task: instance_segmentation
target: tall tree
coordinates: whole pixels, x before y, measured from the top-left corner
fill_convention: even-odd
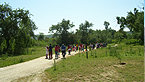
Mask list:
[[[79,28],[81,35],[81,41],[83,44],[87,44],[88,40],[89,28],[93,26],[93,24],[88,22],[89,21],[85,21],[84,25],[82,22],[79,26]]]
[[[104,20],[104,25],[106,30],[107,30],[110,24],[109,22],[105,21]]]
[[[59,23],[56,25],[52,25],[49,30],[50,32],[54,33],[55,38],[57,38],[57,43],[60,44],[70,44],[68,40],[69,40],[69,34],[68,30],[72,28],[73,26],[74,28],[74,24],[69,22],[71,21],[69,20],[67,20],[63,19],[61,23]]]
[[[0,27],[1,31],[0,32],[0,36],[2,40],[2,42],[0,39],[0,45],[3,45],[3,41],[6,41],[6,48],[3,49],[2,54],[4,51],[4,53],[8,52],[6,53],[11,53],[20,51],[20,49],[24,48],[29,46],[31,37],[35,34],[32,32],[36,29],[37,29],[34,23],[30,18],[31,15],[28,10],[19,9],[13,10],[12,9],[10,5],[9,7],[9,5],[5,3],[5,4],[0,5]],[[21,41],[23,42],[18,42]],[[17,50],[16,48],[17,46]],[[21,44],[23,45],[20,45]]]
[[[132,11],[128,12],[128,13],[126,17],[116,17],[118,25],[119,23],[120,25],[120,30],[122,30],[127,27],[130,31],[134,37],[134,39],[139,39],[142,45],[144,41],[144,36],[143,38],[144,34],[144,11],[140,11],[135,8],[134,7],[134,12],[130,12]]]

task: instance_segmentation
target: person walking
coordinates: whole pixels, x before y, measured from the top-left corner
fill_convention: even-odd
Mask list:
[[[95,49],[95,44],[93,44],[93,49]]]
[[[81,46],[79,44],[79,53],[81,50]]]
[[[82,50],[84,53],[84,44],[82,44]]]
[[[44,59],[48,59],[48,46],[46,46],[46,58]]]
[[[59,49],[58,54],[59,59],[60,57],[60,46],[58,44]]]
[[[71,54],[70,55],[71,52],[71,47],[72,46],[68,45],[68,52],[70,56]]]
[[[78,50],[78,44],[76,44],[76,50]]]
[[[57,44],[55,47],[55,59],[58,59],[59,50],[59,46]]]
[[[85,46],[86,51],[85,49],[86,52],[87,50],[87,43]]]
[[[50,43],[49,48],[49,59],[50,59],[54,58],[52,56],[52,48],[53,48]]]
[[[63,58],[65,59],[66,52],[66,48],[64,44],[62,44],[61,49]]]
[[[75,44],[73,49],[76,53],[76,47]]]

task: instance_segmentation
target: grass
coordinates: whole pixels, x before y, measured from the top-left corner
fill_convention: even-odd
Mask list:
[[[111,48],[102,48],[97,50],[93,50],[88,52],[88,60],[86,57],[85,53],[77,54],[66,59],[56,63],[56,70],[54,70],[54,67],[53,67],[44,71],[49,81],[56,82],[64,82],[85,81],[92,81],[97,82],[95,81],[108,82],[112,81],[117,82],[115,81],[123,82],[121,81],[130,82],[134,81],[139,82],[144,82],[144,53],[143,46],[133,46],[119,45],[119,47]],[[121,62],[127,63],[125,65],[121,65],[119,62],[121,58]],[[115,50],[116,48],[116,52]],[[91,54],[92,52],[92,56]],[[118,55],[119,53],[119,57]]]
[[[31,51],[29,54],[17,56],[13,56],[9,57],[6,55],[5,55],[1,57],[0,58],[0,67],[3,67],[15,64],[27,61],[37,58],[43,56],[45,56],[45,48],[39,47],[33,47],[28,49],[30,50],[28,51],[32,50],[32,54]]]

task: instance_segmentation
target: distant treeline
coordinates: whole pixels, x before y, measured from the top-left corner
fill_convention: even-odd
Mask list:
[[[84,22],[79,25],[79,29],[76,29],[76,32],[69,32],[68,30],[74,27],[75,25],[68,20],[63,19],[61,22],[56,25],[52,25],[48,31],[54,33],[53,37],[54,37],[57,44],[76,44],[80,43],[87,44],[99,42],[112,43],[118,43],[123,41],[124,42],[127,44],[139,44],[143,45],[144,41],[144,6],[140,11],[135,8],[133,12],[128,12],[126,17],[116,17],[117,23],[118,25],[119,23],[120,27],[119,31],[113,30],[110,26],[109,28],[110,23],[106,21],[104,21],[104,25],[105,29],[103,30],[93,30],[90,28],[94,25],[93,24],[87,21]],[[129,30],[128,32],[124,31],[124,28],[128,28]]]
[[[142,10],[138,11],[135,7],[133,12],[128,12],[126,17],[116,17],[117,23],[118,24],[120,25],[120,29],[119,31],[113,30],[110,26],[109,28],[110,23],[106,21],[104,21],[104,30],[94,30],[90,28],[93,27],[93,23],[88,22],[90,21],[84,21],[86,22],[80,24],[78,29],[76,29],[76,32],[70,32],[69,30],[75,26],[70,20],[66,20],[64,19],[59,23],[50,27],[49,28],[49,33],[53,33],[53,35],[48,36],[50,37],[44,35],[43,33],[40,33],[40,35],[34,35],[34,30],[38,29],[37,28],[35,24],[31,19],[31,15],[28,10],[21,9],[17,9],[13,10],[7,3],[0,5],[0,55],[5,54],[18,55],[24,53],[29,47],[36,46],[43,46],[48,45],[51,43],[53,46],[57,44],[67,44],[65,45],[72,44],[81,44],[79,43],[87,44],[99,42],[104,43],[102,42],[109,43],[118,43],[123,41],[124,42],[127,44],[139,44],[143,45],[144,41],[144,7]],[[125,33],[124,28],[127,28],[131,31],[126,32]]]

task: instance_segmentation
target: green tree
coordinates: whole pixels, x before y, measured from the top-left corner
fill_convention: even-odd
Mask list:
[[[134,7],[134,12],[130,12],[132,11],[128,12],[128,13],[126,17],[116,17],[118,25],[119,23],[120,25],[120,30],[122,30],[127,27],[130,31],[132,34],[134,39],[139,39],[141,44],[143,44],[144,38],[144,11],[140,10],[142,11],[140,11],[135,8]]]
[[[70,44],[68,40],[70,39],[69,36],[69,31],[68,30],[72,28],[73,26],[74,28],[74,24],[69,22],[71,21],[69,20],[67,20],[63,19],[61,23],[59,23],[56,25],[52,25],[49,30],[50,32],[54,33],[54,37],[57,38],[57,43],[60,44]]]
[[[83,44],[87,44],[88,40],[89,28],[93,26],[93,24],[88,22],[89,21],[85,21],[84,25],[82,22],[79,26],[79,28],[81,36],[81,41]]]
[[[39,33],[38,40],[44,40],[44,33]]]
[[[109,22],[105,21],[104,20],[104,25],[106,30],[107,30],[110,24]]]
[[[25,48],[30,46],[31,41],[31,37],[35,36],[34,35],[33,31],[37,28],[35,24],[30,18],[31,15],[28,10],[19,9],[13,10],[12,9],[10,5],[9,7],[9,5],[5,3],[5,4],[0,5],[0,30],[1,28],[0,34],[0,38],[4,38],[2,39],[6,40],[6,48],[3,49],[3,52],[7,52],[12,54],[13,53],[21,52],[21,51],[23,52],[22,48]],[[0,41],[0,44],[2,44],[2,41]],[[22,42],[19,42],[20,41]]]

